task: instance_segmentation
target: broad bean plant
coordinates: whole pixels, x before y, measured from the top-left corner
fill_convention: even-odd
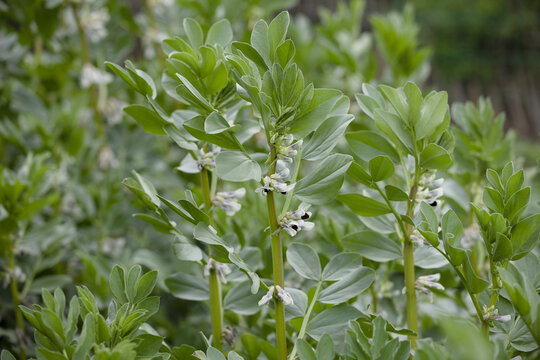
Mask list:
[[[133,165],[132,176],[123,179],[124,193],[140,211],[133,216],[138,227],[155,231],[156,248],[130,260],[128,253],[121,262],[135,266],[114,266],[106,278],[104,263],[94,259],[84,247],[76,252],[85,264],[88,286],[77,286],[68,304],[66,290],[42,288],[42,305],[32,304],[23,295],[36,290],[40,282],[22,279],[19,260],[31,277],[57,265],[64,255],[60,248],[74,239],[55,238],[27,257],[13,252],[25,241],[28,222],[51,218],[59,199],[44,175],[57,164],[45,155],[29,157],[17,173],[0,167],[0,239],[15,319],[19,358],[25,358],[27,347],[37,359],[179,359],[221,360],[258,359],[280,360],[387,359],[535,359],[540,353],[539,239],[540,216],[531,186],[534,177],[514,155],[515,133],[504,131],[504,115],[496,115],[489,100],[449,106],[447,93],[419,88],[428,71],[429,50],[418,43],[412,7],[403,13],[372,17],[374,36],[362,34],[357,26],[364,4],[354,0],[350,6],[340,5],[335,19],[326,11],[317,32],[323,51],[302,37],[302,23],[293,24],[286,10],[269,21],[255,21],[249,33],[219,16],[217,9],[187,2],[201,22],[188,17],[182,21],[182,36],[166,37],[160,45],[152,41],[153,64],[150,68],[127,59],[124,64],[104,63],[124,84],[120,91],[133,93],[123,112],[148,134],[146,141],[131,145],[137,153],[160,147],[163,159],[155,166]],[[87,86],[100,153],[107,149],[107,132],[100,116],[100,84]],[[377,82],[372,40],[386,63],[386,72]],[[322,84],[339,88],[318,88],[311,81],[318,71],[337,66],[319,78]],[[26,345],[24,318],[34,330],[35,345]],[[177,333],[189,343],[177,344],[165,335]],[[85,64],[90,62],[88,43],[81,41]],[[2,351],[1,360],[15,359],[11,352]],[[148,15],[148,25],[155,29],[156,19]],[[151,258],[157,252],[166,265]],[[163,238],[169,251],[161,255]],[[312,50],[315,64],[307,63]]]

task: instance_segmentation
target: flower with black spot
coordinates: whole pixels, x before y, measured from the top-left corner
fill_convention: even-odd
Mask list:
[[[285,194],[290,191],[294,188],[295,184],[288,184],[284,182],[280,181],[288,177],[289,175],[289,168],[284,168],[278,172],[269,176],[264,176],[262,186],[256,189],[256,192],[266,196],[269,192],[274,191],[278,192],[282,194]]]

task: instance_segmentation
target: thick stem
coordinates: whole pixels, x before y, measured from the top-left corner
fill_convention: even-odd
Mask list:
[[[270,228],[272,253],[274,286],[284,288],[283,252],[281,239],[275,205],[274,193],[271,190],[267,195],[267,206]],[[275,312],[276,332],[278,355],[278,360],[287,360],[287,354],[286,331],[284,305],[282,301],[278,298],[275,297]],[[272,145],[271,150],[271,157],[270,159],[273,164],[269,172],[272,175],[275,171],[275,149]]]
[[[223,318],[222,307],[221,290],[218,276],[216,270],[212,268],[209,275],[209,280],[210,312],[212,332],[213,337],[212,342],[212,346],[219,350],[222,350],[222,328]],[[211,202],[210,185],[208,171],[205,167],[201,172],[201,182],[203,193],[205,211],[209,216],[211,225],[214,225],[213,215],[211,211]],[[211,247],[208,248],[209,257],[211,258]]]
[[[312,312],[315,304],[318,298],[322,285],[322,281],[319,281],[316,288],[314,295],[307,310],[302,323],[301,328],[296,339],[294,346],[289,356],[289,360],[294,360],[297,350],[297,341],[304,338],[310,318]]]
[[[11,277],[10,286],[15,316],[16,326],[16,336],[19,342],[19,358],[24,360],[26,357],[23,340],[24,334],[24,322],[23,318],[22,313],[19,307],[21,303],[16,279],[14,275],[15,271],[14,243],[14,240],[12,236],[9,236],[7,240],[8,240],[8,271]]]
[[[407,304],[407,318],[408,328],[416,333],[418,332],[417,319],[417,306],[416,302],[415,279],[415,275],[413,251],[413,244],[407,236],[403,244],[404,267]],[[416,336],[409,336],[412,348],[416,348]]]

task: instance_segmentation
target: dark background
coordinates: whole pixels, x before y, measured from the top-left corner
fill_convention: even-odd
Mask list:
[[[401,10],[405,3],[412,3],[416,11],[416,20],[421,27],[420,35],[423,43],[432,49],[431,63],[432,70],[426,86],[449,91],[450,102],[471,100],[476,102],[479,96],[490,96],[496,112],[505,111],[507,120],[506,126],[514,128],[521,134],[532,139],[538,139],[540,135],[540,1],[536,0],[386,0],[366,0],[366,6],[363,22],[363,30],[370,30],[369,16],[378,13],[386,13],[393,9]],[[317,8],[324,7],[335,9],[337,0],[300,0],[293,13],[303,13],[313,20],[317,21]]]

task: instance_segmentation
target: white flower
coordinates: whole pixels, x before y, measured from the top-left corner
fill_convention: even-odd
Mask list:
[[[442,291],[446,290],[443,286],[437,282],[440,280],[440,273],[424,276],[419,276],[415,283],[415,288],[430,296],[430,301],[433,302],[433,294],[430,288],[436,289]]]
[[[97,43],[107,36],[106,24],[109,20],[110,16],[106,8],[102,7],[102,8],[95,10],[83,10],[81,14],[81,25],[83,29],[85,34],[89,39],[92,43]]]
[[[268,292],[262,297],[258,303],[259,306],[262,306],[267,304],[272,300],[274,292],[274,286],[270,286]]]
[[[109,124],[114,125],[120,123],[122,119],[123,114],[123,110],[125,103],[114,98],[110,98],[104,105],[102,109],[103,114]]]
[[[415,244],[421,246],[425,246],[423,245],[429,244],[422,234],[416,229],[415,228],[410,236],[410,240]]]
[[[278,297],[280,298],[284,305],[293,305],[294,303],[292,298],[290,294],[283,289],[278,285],[276,285],[277,293]]]
[[[246,192],[244,188],[241,188],[234,191],[224,192],[218,192],[212,201],[214,205],[216,205],[223,209],[228,216],[231,216],[241,209],[240,203],[238,203],[237,199],[244,196]]]
[[[503,322],[507,322],[511,320],[512,316],[508,314],[509,315],[498,315],[498,309],[496,309],[494,305],[489,306],[483,305],[483,319],[486,320],[496,321]]]
[[[211,169],[215,167],[215,158],[219,153],[221,148],[217,147],[212,150],[206,153],[203,149],[199,149],[199,153],[200,155],[199,159],[197,162],[200,171],[201,170],[205,168],[207,169]]]
[[[272,141],[275,145],[277,157],[279,159],[286,162],[291,163],[298,152],[298,148],[302,145],[303,141],[301,139],[295,142],[294,143],[294,138],[292,134],[278,136],[276,134],[272,137]]]
[[[221,283],[227,283],[226,275],[230,274],[231,272],[230,268],[225,264],[218,262],[211,258],[210,258],[204,268],[204,269],[203,273],[205,277],[209,276],[211,270],[215,270],[218,277]]]
[[[315,224],[306,220],[312,216],[312,213],[307,211],[311,205],[304,203],[302,203],[296,211],[287,212],[284,216],[279,222],[280,227],[286,231],[290,236],[294,236],[301,230],[312,230]]]
[[[295,184],[287,184],[283,182],[279,181],[279,180],[287,178],[289,175],[289,168],[283,168],[279,172],[263,178],[263,182],[262,186],[256,189],[256,192],[266,196],[268,192],[272,191],[276,191],[285,194],[290,191],[294,188]]]
[[[81,74],[80,83],[82,88],[88,88],[93,85],[97,85],[110,83],[113,79],[112,75],[106,72],[100,70],[91,64],[89,63],[85,63],[82,70]]]
[[[292,298],[288,292],[287,292],[278,285],[274,286],[270,286],[268,292],[262,297],[258,303],[259,306],[262,306],[268,304],[272,299],[275,292],[277,292],[277,294],[278,298],[282,301],[284,305],[293,305],[294,303]]]
[[[298,209],[294,211],[287,213],[287,215],[286,216],[292,219],[296,219],[305,220],[309,219],[312,215],[312,213],[308,211],[307,211],[310,207],[312,205],[305,203],[301,203]]]
[[[421,178],[419,184],[419,190],[416,195],[416,201],[423,201],[427,202],[430,206],[437,206],[437,199],[443,195],[443,190],[441,187],[444,181],[444,178],[435,179],[435,173],[430,175],[426,175]]]
[[[103,170],[111,168],[116,168],[120,165],[115,155],[112,150],[108,147],[104,147],[100,152],[98,158],[99,167]]]

